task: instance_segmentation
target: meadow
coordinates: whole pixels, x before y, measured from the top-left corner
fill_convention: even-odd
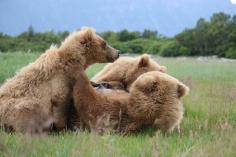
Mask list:
[[[183,99],[185,109],[184,118],[181,124],[181,133],[174,132],[173,134],[167,135],[153,129],[147,128],[138,133],[127,136],[122,136],[111,134],[100,136],[86,132],[66,132],[57,134],[49,135],[32,136],[19,134],[10,134],[0,130],[0,157],[13,157],[17,156],[21,157],[48,157],[75,157],[79,156],[84,157],[161,157],[215,157],[236,157],[236,60],[231,60],[212,58],[163,58],[156,56],[152,57],[159,63],[166,66],[169,74],[176,77],[181,80],[189,86],[191,90],[189,95]],[[0,85],[7,78],[13,76],[15,72],[23,66],[31,62],[40,55],[36,53],[22,53],[0,53]],[[88,76],[91,77],[105,65],[103,64],[91,66],[87,71]]]

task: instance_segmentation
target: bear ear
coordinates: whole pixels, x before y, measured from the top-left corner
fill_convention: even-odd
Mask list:
[[[82,35],[80,43],[87,46],[91,44],[90,43],[93,41],[93,37],[95,33],[95,30],[91,28],[86,27],[82,27],[80,31]]]
[[[180,98],[188,94],[189,92],[189,87],[188,87],[182,83],[180,82],[179,81],[177,88],[177,92],[178,98]]]
[[[150,56],[146,54],[145,54],[141,56],[139,63],[139,67],[144,67],[148,66],[150,58]]]
[[[164,73],[168,72],[167,71],[167,68],[164,66],[160,66],[160,71]]]

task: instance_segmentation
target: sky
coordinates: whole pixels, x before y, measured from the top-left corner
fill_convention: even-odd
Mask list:
[[[186,28],[190,28],[194,26],[197,20],[202,17],[209,20],[212,14],[216,12],[224,12],[230,14],[236,14],[236,0],[0,0],[0,32],[1,32],[11,35],[17,35],[26,30],[31,24],[35,31],[41,32],[54,30],[55,31],[65,31],[63,30],[73,31],[83,26],[87,26],[94,27],[99,32],[111,30],[112,31],[119,31],[123,29],[127,29],[133,31],[142,31],[146,29],[158,30],[158,32],[166,36],[172,36],[180,32]]]

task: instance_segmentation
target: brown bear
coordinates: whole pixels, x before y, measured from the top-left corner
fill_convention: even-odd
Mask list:
[[[79,119],[86,129],[100,133],[107,131],[113,131],[121,133],[128,133],[139,129],[145,125],[153,126],[169,133],[176,126],[181,122],[183,115],[183,105],[181,101],[181,98],[188,93],[188,87],[176,79],[165,73],[157,71],[147,72],[138,77],[130,87],[130,92],[126,92],[123,90],[108,90],[96,91],[91,85],[89,80],[86,75],[82,70],[78,70],[79,72],[74,76],[77,81],[74,87],[73,94],[75,108],[80,116]],[[79,68],[79,66],[74,66],[74,68]]]
[[[7,128],[13,131],[22,132],[32,132],[43,131],[44,127],[48,130],[53,120],[55,128],[62,129],[66,127],[66,113],[67,104],[71,97],[73,85],[73,72],[71,73],[68,65],[71,62],[82,65],[84,70],[90,65],[94,63],[100,63],[111,62],[117,59],[119,55],[117,50],[108,45],[101,37],[97,35],[93,29],[89,28],[82,28],[81,30],[70,34],[61,45],[59,48],[55,47],[50,48],[35,61],[22,69],[12,78],[6,81],[0,88],[0,126]],[[53,112],[53,106],[57,106],[55,110]]]
[[[107,82],[108,83],[115,85],[115,83],[119,83],[118,84],[122,83],[125,87],[129,88],[136,78],[142,74],[149,71],[156,71],[166,72],[166,67],[160,65],[153,60],[151,59],[149,55],[144,54],[144,55],[136,57],[121,57],[113,63],[109,64],[104,67],[102,71],[95,75],[91,80],[97,83]]]

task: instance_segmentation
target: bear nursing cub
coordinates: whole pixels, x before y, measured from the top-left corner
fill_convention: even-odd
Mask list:
[[[74,76],[77,83],[75,84],[73,93],[75,107],[80,117],[81,123],[88,129],[100,133],[111,131],[122,133],[128,133],[139,129],[145,125],[153,126],[167,132],[172,131],[181,122],[183,114],[183,106],[180,99],[188,93],[188,87],[176,79],[167,74],[160,72],[160,66],[157,64],[155,69],[144,68],[145,70],[140,71],[139,75],[133,75],[132,81],[131,81],[126,85],[130,87],[128,92],[121,90],[109,90],[109,93],[105,90],[97,91],[91,85],[89,80],[83,71],[81,70]],[[150,60],[147,56],[143,56],[137,59],[130,62],[134,63],[143,64],[143,58],[148,62],[142,67],[146,67]],[[105,68],[105,72],[101,75],[108,76],[109,74],[109,68]],[[127,76],[127,71],[123,72],[120,68],[119,71],[121,72],[120,76]],[[116,63],[123,59],[121,58],[111,65],[118,64]],[[105,81],[122,81],[120,80],[115,80],[111,79]],[[74,66],[74,68],[80,68],[75,66]]]
[[[67,118],[66,112],[68,105],[67,105],[71,98],[73,85],[74,81],[73,78],[74,72],[69,72],[70,70],[68,66],[71,62],[81,65],[85,70],[90,65],[96,63],[102,63],[114,61],[119,57],[118,51],[107,44],[101,37],[97,35],[93,29],[87,28],[82,28],[81,30],[73,33],[66,38],[59,48],[55,47],[51,47],[34,62],[23,68],[12,78],[6,81],[0,88],[0,127],[3,127],[12,131],[21,132],[41,132],[45,130],[50,130],[51,124],[54,123],[54,127],[58,130],[66,128]],[[52,109],[56,106],[56,110]]]

